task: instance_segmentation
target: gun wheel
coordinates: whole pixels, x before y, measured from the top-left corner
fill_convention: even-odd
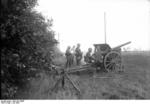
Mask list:
[[[119,71],[121,68],[121,54],[120,53],[115,51],[112,51],[107,54],[106,55],[104,59],[104,66],[105,68],[108,72],[113,71]]]

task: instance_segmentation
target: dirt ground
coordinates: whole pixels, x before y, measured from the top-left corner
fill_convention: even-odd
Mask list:
[[[91,72],[85,72],[79,73],[72,75],[69,76],[80,90],[80,93],[74,88],[68,80],[65,81],[65,86],[63,89],[59,83],[58,86],[54,88],[55,83],[56,83],[59,78],[60,77],[55,77],[46,73],[42,73],[41,72],[40,77],[32,79],[26,88],[21,91],[17,94],[16,98],[23,99],[150,99],[150,53],[143,53],[145,52],[139,53],[127,53],[127,52],[122,54],[124,67],[124,72],[113,72],[109,73],[103,72],[99,72],[95,74]],[[58,57],[55,61],[56,63],[60,65],[64,64],[64,59],[60,58],[58,60]],[[50,89],[55,88],[52,90]],[[93,70],[95,69],[90,69]]]

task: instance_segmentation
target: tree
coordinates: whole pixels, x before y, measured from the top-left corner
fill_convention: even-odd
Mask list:
[[[51,68],[52,60],[53,47],[57,42],[54,38],[54,33],[50,28],[52,25],[52,20],[46,20],[41,14],[36,12],[32,9],[37,5],[37,0],[1,0],[1,17],[0,15],[1,22],[0,26],[1,38],[1,78],[2,79],[1,84],[1,92],[2,90],[1,97],[4,98],[13,98],[18,88],[22,87],[22,85],[26,82],[28,78],[33,76],[32,71],[33,73],[32,69],[36,69],[35,73],[41,69]]]

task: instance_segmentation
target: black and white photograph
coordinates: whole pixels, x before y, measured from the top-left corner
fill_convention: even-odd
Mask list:
[[[150,0],[1,0],[0,32],[1,36],[1,104],[20,104],[29,100],[35,100],[36,104],[46,101],[50,102],[53,101],[69,101],[73,104],[72,100],[77,101],[88,101],[83,104],[93,103],[103,100],[103,102],[115,100],[127,100],[125,101],[133,100],[137,101],[141,100],[148,101],[150,100]],[[60,104],[70,104],[61,102]]]

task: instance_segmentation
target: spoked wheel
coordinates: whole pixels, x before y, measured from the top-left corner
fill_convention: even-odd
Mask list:
[[[106,55],[104,59],[104,66],[105,68],[108,72],[113,71],[119,71],[121,67],[121,54],[120,53],[115,51],[112,51],[107,54]]]

